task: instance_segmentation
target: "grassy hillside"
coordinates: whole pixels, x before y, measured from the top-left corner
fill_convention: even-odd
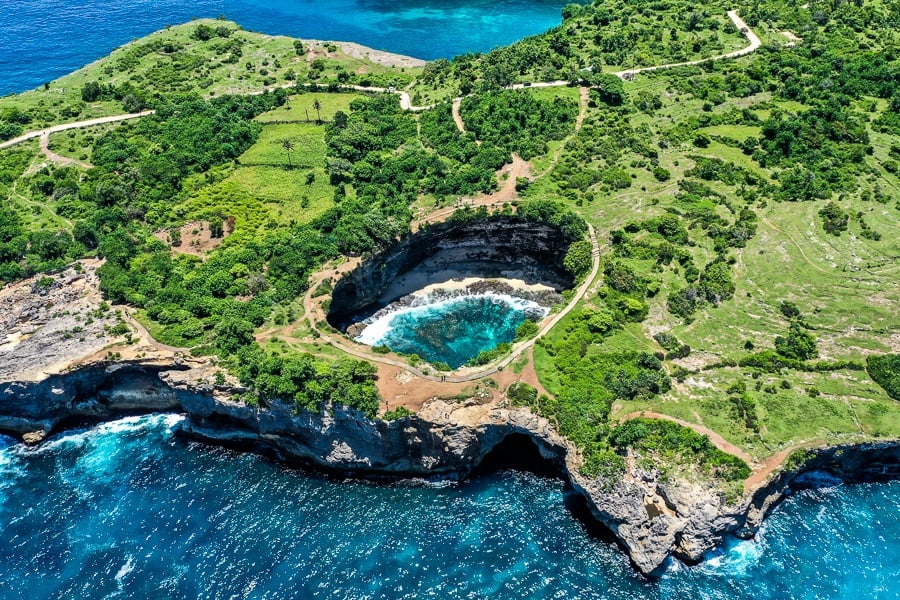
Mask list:
[[[715,56],[746,45],[717,1],[699,5],[675,1],[567,6],[561,27],[491,53],[431,63],[420,73],[359,62],[333,49],[295,46],[294,41],[248,33],[225,21],[193,22],[138,40],[46,89],[0,100],[5,132],[152,104],[158,114],[125,124],[52,134],[50,149],[94,167],[65,166],[42,156],[35,140],[0,153],[0,280],[12,280],[87,255],[104,256],[103,290],[112,301],[132,303],[161,341],[220,355],[252,390],[251,403],[278,396],[310,409],[334,397],[375,414],[374,369],[339,358],[339,350],[317,343],[314,324],[303,321],[300,297],[323,262],[377,252],[409,232],[414,215],[497,190],[505,182],[494,175],[516,155],[528,161],[513,195],[524,214],[579,215],[593,225],[602,244],[602,268],[585,299],[534,348],[534,368],[549,397],[521,385],[510,396],[551,418],[585,452],[587,473],[617,473],[625,445],[702,465],[705,473],[732,485],[746,470],[690,436],[643,424],[616,429],[618,419],[648,410],[710,428],[757,459],[799,444],[900,436],[896,360],[876,357],[900,352],[900,240],[900,82],[898,6],[865,0],[859,4],[781,3],[737,7],[765,44],[751,56],[649,72],[623,82],[609,71]],[[337,93],[328,82],[404,86],[415,75],[414,103],[438,102],[431,111],[404,112],[395,94]],[[258,346],[254,334],[296,322],[293,339]],[[571,79],[573,87],[505,89],[512,82]],[[458,112],[467,132],[459,131],[448,98],[463,93]],[[286,82],[327,84],[254,94]],[[335,374],[328,392],[315,379],[325,372]]]
[[[152,107],[156,98],[177,93],[197,93],[209,98],[218,95],[258,93],[267,88],[312,83],[324,86],[334,83],[402,87],[411,81],[418,70],[390,66],[350,54],[337,44],[297,40],[283,36],[273,36],[242,30],[238,24],[222,20],[200,19],[182,25],[172,26],[120,47],[107,56],[38,89],[0,98],[0,139],[14,136],[3,136],[3,122],[11,120],[29,130],[57,123],[76,121]],[[25,116],[10,119],[10,111],[21,111]]]

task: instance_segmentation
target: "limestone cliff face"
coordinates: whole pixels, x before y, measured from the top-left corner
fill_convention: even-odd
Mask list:
[[[368,260],[337,283],[333,291],[328,321],[341,329],[353,315],[394,299],[384,296],[391,284],[406,274],[415,271],[429,284],[429,277],[438,274],[475,275],[488,278],[508,276],[512,272],[528,282],[549,282],[559,290],[570,287],[574,281],[562,263],[570,243],[556,226],[531,222],[514,216],[496,216],[471,222],[444,222],[412,235],[389,250]]]
[[[277,403],[258,409],[233,400],[231,394],[239,389],[217,389],[207,381],[202,368],[179,370],[179,364],[95,364],[37,382],[0,382],[0,430],[37,442],[43,436],[29,437],[35,430],[49,431],[75,417],[101,419],[141,412],[182,411],[188,414],[180,433],[205,441],[272,453],[284,460],[332,471],[375,477],[465,477],[512,435],[527,436],[538,451],[585,497],[595,517],[614,533],[642,573],[657,575],[670,555],[694,563],[729,534],[752,536],[768,512],[790,492],[797,476],[811,469],[826,470],[851,481],[900,477],[900,441],[811,449],[801,463],[778,474],[765,485],[730,506],[716,489],[684,479],[664,480],[659,472],[640,469],[634,457],[627,457],[628,470],[623,478],[611,483],[580,476],[578,452],[547,421],[522,408],[508,408],[499,403],[430,401],[417,415],[388,422],[371,420],[354,411],[337,408],[317,414],[295,413],[290,406]]]
[[[53,375],[39,381],[0,381],[0,430],[19,435],[40,430],[49,431],[62,422],[78,417],[100,419],[131,412],[171,411],[180,409],[179,399],[174,391],[159,378],[159,372],[178,369],[178,365],[129,364],[95,363],[64,374]]]

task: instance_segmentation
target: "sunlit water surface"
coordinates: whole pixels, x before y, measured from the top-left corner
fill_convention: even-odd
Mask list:
[[[448,58],[468,52],[485,51],[543,31],[560,23],[563,0],[190,0],[119,0],[1,0],[0,5],[0,95],[32,89],[104,56],[116,47],[169,25],[185,22],[195,17],[216,17],[223,15],[250,30],[313,39],[352,41],[375,48],[425,59]]]
[[[465,364],[481,352],[492,350],[500,344],[511,342],[516,338],[517,329],[529,316],[538,321],[549,311],[534,302],[505,294],[490,292],[444,298],[422,297],[419,303],[401,308],[370,319],[366,328],[355,340],[373,346],[387,346],[393,351],[417,355],[431,362],[442,362],[454,369]]]
[[[900,592],[900,483],[834,487],[800,493],[777,508],[756,541],[736,542],[698,567],[673,566],[660,581],[649,582],[636,575],[617,546],[590,536],[565,506],[566,493],[560,481],[507,471],[460,483],[379,485],[326,479],[255,457],[183,441],[172,434],[180,419],[174,415],[123,419],[88,430],[60,435],[35,450],[11,444],[0,452],[0,595],[5,598],[629,598],[783,599],[788,598],[896,598]]]

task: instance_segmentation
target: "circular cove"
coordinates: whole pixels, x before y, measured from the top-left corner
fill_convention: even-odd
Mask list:
[[[491,350],[515,341],[525,321],[539,322],[548,314],[552,305],[562,301],[561,291],[572,287],[573,279],[562,263],[571,242],[556,226],[506,215],[463,222],[447,222],[434,225],[399,242],[392,248],[368,260],[342,278],[334,287],[328,313],[329,323],[356,341],[373,347],[419,357],[437,366],[444,364],[453,369],[469,364],[483,364],[489,360]]]
[[[365,328],[354,340],[372,346],[383,346],[405,354],[415,354],[432,363],[444,363],[454,369],[464,365],[481,353],[492,350],[501,344],[514,341],[519,327],[527,320],[538,321],[550,311],[534,301],[495,292],[485,292],[434,299],[428,295],[417,296],[414,304],[385,312],[366,321]]]

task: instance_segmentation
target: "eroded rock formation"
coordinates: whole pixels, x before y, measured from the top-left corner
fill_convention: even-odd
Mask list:
[[[336,472],[373,477],[465,477],[510,436],[527,436],[543,459],[555,466],[563,477],[585,497],[592,513],[614,533],[641,573],[657,575],[670,555],[694,563],[729,534],[752,536],[767,513],[789,492],[797,475],[811,469],[827,470],[850,481],[900,477],[900,441],[811,449],[804,458],[737,502],[728,504],[719,490],[687,479],[666,479],[657,471],[645,471],[629,456],[627,474],[615,482],[587,478],[578,473],[579,457],[574,447],[556,433],[550,422],[523,408],[506,407],[503,398],[462,402],[431,401],[416,415],[388,422],[368,419],[355,411],[336,408],[317,414],[295,412],[291,406],[275,402],[263,408],[249,406],[232,399],[240,389],[213,386],[209,368],[167,364],[94,364],[40,381],[0,383],[0,430],[39,441],[46,432],[79,418],[102,419],[141,412],[182,411],[188,414],[181,432],[196,439],[274,454],[283,460]]]
[[[561,291],[572,286],[572,276],[562,265],[570,241],[553,225],[535,223],[515,216],[495,216],[472,221],[450,221],[434,225],[409,237],[391,249],[366,261],[357,269],[340,280],[334,287],[328,319],[331,324],[342,329],[357,315],[375,310],[404,295],[430,284],[443,282],[456,277],[476,276],[487,278],[512,277],[530,283],[544,283]]]

